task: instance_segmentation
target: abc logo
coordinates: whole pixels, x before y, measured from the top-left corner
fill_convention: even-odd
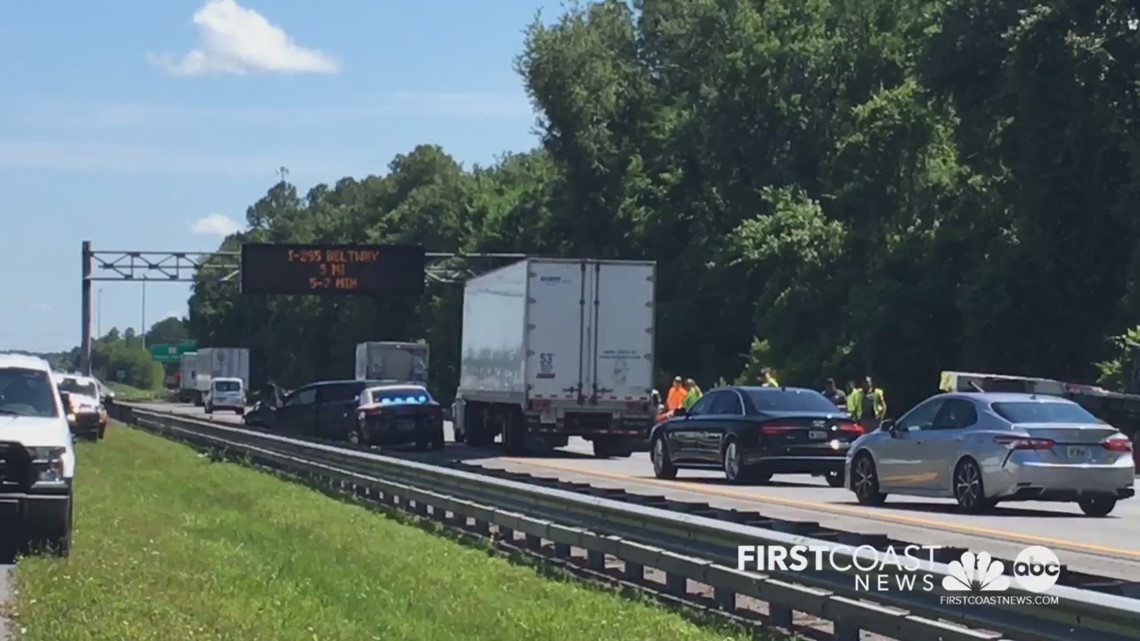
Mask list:
[[[1018,586],[1027,591],[1037,593],[1045,592],[1056,584],[1059,578],[1061,567],[1059,560],[1055,553],[1048,548],[1041,546],[1031,546],[1019,553],[1014,562],[1012,570],[1014,578]]]

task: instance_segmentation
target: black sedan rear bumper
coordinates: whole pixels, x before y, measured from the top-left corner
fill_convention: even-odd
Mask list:
[[[804,474],[823,475],[835,473],[843,474],[845,469],[845,453],[832,456],[820,456],[768,455],[763,452],[755,452],[745,455],[744,462],[747,467],[758,469],[774,474]]]
[[[371,419],[364,423],[361,436],[363,443],[368,445],[385,446],[433,443],[442,443],[444,439],[443,427],[441,423],[436,423],[429,417],[402,417],[398,418]]]

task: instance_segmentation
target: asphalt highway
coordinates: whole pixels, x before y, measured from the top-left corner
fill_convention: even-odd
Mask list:
[[[883,508],[868,508],[857,504],[849,491],[828,487],[822,479],[800,476],[777,476],[769,486],[734,486],[726,484],[722,473],[683,470],[675,482],[655,479],[647,453],[637,453],[627,459],[594,459],[589,442],[574,438],[569,446],[554,456],[538,458],[508,458],[491,450],[451,444],[443,451],[413,457],[460,459],[489,466],[641,493],[757,511],[771,518],[818,523],[836,529],[888,536],[925,545],[951,546],[986,552],[1012,559],[1026,546],[1041,545],[1051,548],[1071,570],[1136,581],[1140,574],[1140,498],[1122,501],[1110,516],[1098,519],[1083,516],[1075,504],[1028,502],[1003,505],[987,516],[958,514],[952,501],[891,496]],[[185,405],[153,404],[152,409],[206,418],[202,409]],[[236,414],[214,413],[213,420],[240,425],[241,419]]]

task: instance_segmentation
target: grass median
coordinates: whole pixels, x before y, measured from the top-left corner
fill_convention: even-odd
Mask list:
[[[522,566],[303,488],[236,465],[212,463],[186,447],[115,425],[101,444],[80,444],[74,552],[71,559],[25,558],[16,569],[17,596],[10,606],[21,639],[168,641],[209,640],[428,640],[497,641],[556,639],[639,640],[654,641],[747,639],[747,634],[699,627],[678,614],[571,581],[554,581]]]

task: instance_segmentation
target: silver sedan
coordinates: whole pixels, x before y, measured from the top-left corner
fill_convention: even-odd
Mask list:
[[[880,428],[855,440],[846,457],[845,484],[863,505],[881,505],[889,494],[955,499],[964,512],[981,513],[1004,501],[1044,501],[1077,502],[1085,514],[1099,517],[1111,513],[1118,500],[1132,497],[1135,472],[1131,440],[1075,403],[1059,397],[1006,393],[953,393],[934,396],[914,407],[897,421],[885,420]]]

